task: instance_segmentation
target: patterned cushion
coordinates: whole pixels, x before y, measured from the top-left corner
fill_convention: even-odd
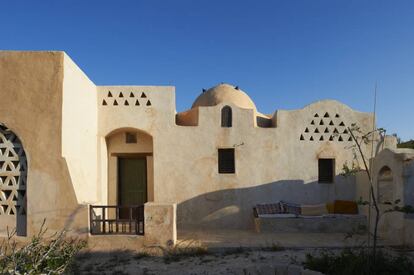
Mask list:
[[[283,213],[288,213],[297,215],[301,215],[301,205],[299,204],[287,202],[282,201],[280,202],[283,210]]]
[[[274,203],[270,204],[257,204],[255,208],[256,208],[256,212],[258,216],[262,215],[273,214],[278,214],[283,213],[281,208],[280,203]]]

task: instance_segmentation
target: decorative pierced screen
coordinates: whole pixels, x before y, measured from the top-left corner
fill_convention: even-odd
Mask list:
[[[0,122],[0,215],[26,215],[26,190],[27,168],[27,162],[25,153],[22,144],[16,135],[10,130],[2,124]]]
[[[302,141],[322,141],[349,142],[353,140],[348,130],[346,125],[339,114],[330,114],[327,112],[319,114],[317,112],[310,121],[308,125],[301,134],[299,139]]]
[[[145,92],[126,92],[128,91],[121,92],[117,92],[109,91],[103,99],[101,103],[102,106],[129,106],[133,107],[144,106],[148,107],[152,106],[151,100],[148,98]]]

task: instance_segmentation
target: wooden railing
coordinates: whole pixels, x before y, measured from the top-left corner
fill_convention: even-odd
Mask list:
[[[109,235],[113,234],[136,235],[144,235],[144,205],[120,206],[114,206],[90,205],[89,209],[90,225],[90,233],[94,235]]]

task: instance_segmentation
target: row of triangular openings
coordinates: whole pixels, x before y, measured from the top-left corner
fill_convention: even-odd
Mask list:
[[[330,131],[328,127],[325,127],[325,129],[322,128],[320,131],[319,128],[315,128],[313,131],[313,133],[322,133],[320,132],[326,133],[330,133]],[[332,133],[337,134],[341,133],[340,132],[337,128],[333,128],[335,129],[332,132]],[[312,132],[307,126],[304,131],[305,133],[309,133]],[[341,134],[347,134],[349,133],[347,129],[344,129]]]
[[[12,186],[15,181],[16,183],[15,182],[16,186],[19,182],[20,176],[0,176],[0,184],[6,184]],[[22,179],[24,178],[23,176]]]
[[[336,136],[332,135],[328,137],[326,137],[322,135],[318,138],[319,137],[315,137],[315,138],[311,135],[308,140],[311,141],[316,141],[314,140],[321,141],[340,141],[338,142],[347,141],[352,141],[352,137],[351,136],[347,137],[343,137],[342,135],[339,135],[337,139],[336,140]],[[304,136],[302,135],[301,134],[300,139],[301,141],[305,141],[306,140]]]
[[[18,214],[19,215],[26,215],[26,212],[25,207],[17,205],[13,206],[14,205],[0,205],[1,210],[0,214],[11,215],[16,215],[16,211]]]
[[[138,99],[133,102],[130,104],[128,100],[123,100],[125,101],[119,100],[119,102],[115,99],[112,104],[113,106],[117,106],[121,105],[128,106],[132,105],[133,106],[139,106],[141,105]],[[107,106],[108,104],[106,100],[104,99],[103,98],[102,104],[103,106]],[[152,106],[152,104],[150,100],[147,100],[146,104],[144,105],[148,106]]]
[[[16,170],[20,170],[20,166],[20,161],[4,161],[0,160],[0,171],[4,171],[11,172]],[[21,168],[25,168],[23,167],[21,167]]]
[[[123,92],[119,92],[118,94],[118,98],[124,98],[124,94]],[[135,96],[136,95],[132,92],[130,92],[129,95],[130,98],[134,98]],[[109,90],[107,96],[110,97],[114,97],[112,92],[110,91]],[[142,92],[140,97],[143,98],[147,98],[146,94],[143,92]],[[128,93],[125,93],[125,97],[126,97]]]
[[[0,185],[11,186],[9,187],[20,186],[25,186],[25,177],[15,176],[0,176]],[[20,182],[18,181],[21,180]]]
[[[0,148],[0,157],[2,156],[11,157],[9,158],[16,157],[18,156],[12,151],[14,150],[10,150],[6,147],[2,148]]]
[[[310,124],[312,125],[316,125],[316,124],[320,125],[324,125],[326,124],[330,126],[335,126],[334,122],[331,119],[329,123],[323,121],[325,120],[321,119],[318,124],[317,120],[315,123],[315,120],[312,120]],[[342,120],[339,124],[339,126],[345,126],[344,122]]]
[[[14,188],[14,190],[2,190],[0,196],[1,203],[9,202],[14,201],[20,204],[22,203],[26,194],[26,190],[17,190],[17,192]]]
[[[326,113],[322,116],[325,118],[327,118],[331,117],[328,112],[324,112]],[[336,115],[333,117],[338,118],[341,116],[339,114],[334,114]],[[315,113],[314,117],[320,117],[318,113]]]

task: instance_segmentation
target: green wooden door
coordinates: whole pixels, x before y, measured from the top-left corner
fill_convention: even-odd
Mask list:
[[[147,202],[147,175],[146,158],[140,158],[118,157],[118,204],[122,206],[133,205],[141,205]]]

